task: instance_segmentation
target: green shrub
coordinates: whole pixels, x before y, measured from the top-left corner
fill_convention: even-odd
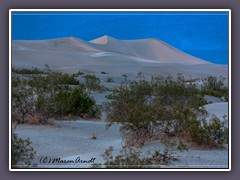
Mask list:
[[[215,78],[217,77],[210,76],[208,77],[203,79],[203,88],[205,88],[211,90],[220,90],[224,88],[224,81],[225,79],[221,77],[220,79]]]
[[[44,71],[48,74],[42,75],[28,76],[27,78],[24,76],[20,78],[16,76],[12,76],[12,118],[17,119],[23,122],[29,119],[36,118],[41,123],[48,123],[49,118],[57,118],[70,115],[77,116],[81,116],[86,113],[88,117],[93,117],[97,116],[100,112],[99,108],[96,104],[95,100],[87,93],[85,85],[81,84],[70,75],[51,71],[50,67],[48,69]]]
[[[201,90],[197,89],[196,85],[191,81],[186,81],[183,76],[179,75],[175,80],[170,76],[165,78],[161,77],[152,78],[151,82],[146,81],[142,76],[136,81],[124,83],[119,87],[113,90],[111,94],[106,97],[111,100],[107,105],[107,118],[108,126],[115,122],[121,123],[121,132],[126,145],[129,146],[142,146],[147,142],[151,141],[152,137],[162,137],[167,136],[168,138],[177,137],[182,138],[186,140],[190,140],[199,144],[205,144],[210,146],[209,139],[210,141],[213,133],[210,129],[213,125],[204,125],[204,121],[207,116],[207,112],[201,107],[206,103],[204,99],[201,95]],[[221,130],[222,126],[217,125],[218,121],[215,121],[214,128],[215,128],[214,133]],[[221,146],[221,141],[214,141],[217,145]],[[179,149],[184,149],[182,144],[178,145]],[[218,140],[222,134],[219,132]]]
[[[52,91],[44,91],[46,92],[39,93],[37,98],[36,101],[35,107],[36,111],[36,117],[38,118],[39,122],[39,123],[44,124],[48,123],[48,119],[51,117],[54,117],[55,111],[56,113],[56,108],[57,108],[55,104],[56,93]]]
[[[143,141],[138,143],[140,145],[145,143],[146,137],[150,135],[152,130],[151,124],[154,120],[152,113],[151,107],[146,100],[146,99],[150,98],[151,88],[150,84],[146,81],[141,81],[137,82],[131,82],[127,85],[122,84],[119,88],[113,90],[112,94],[106,97],[111,98],[111,102],[108,104],[107,118],[109,125],[114,122],[118,122],[122,124],[121,131],[124,137],[127,142],[129,140],[128,136],[131,135],[130,139],[134,140],[136,136],[142,136],[136,139]]]
[[[112,100],[108,105],[107,120],[110,126],[112,122],[118,122],[122,124],[121,129],[123,136],[127,143],[135,139],[142,141],[137,143],[137,145],[142,145],[151,138],[157,126],[162,133],[176,135],[181,132],[184,124],[183,119],[190,121],[196,117],[195,113],[198,109],[200,103],[199,98],[195,94],[197,90],[192,87],[186,87],[182,81],[174,81],[171,76],[164,79],[155,79],[151,82],[144,80],[134,81],[127,84],[123,84],[118,88],[113,90],[112,95],[106,96]]]
[[[110,83],[113,83],[114,82],[113,79],[114,78],[108,77],[106,81]]]
[[[100,92],[105,91],[105,88],[99,83],[101,82],[99,78],[94,75],[90,74],[85,74],[87,75],[84,75],[85,80],[85,84],[86,88],[90,91],[95,91]]]
[[[109,74],[106,72],[102,71],[101,74]]]
[[[125,74],[121,75],[125,78],[129,77]]]
[[[18,166],[16,165],[22,164],[25,166],[29,166],[34,157],[35,157],[36,153],[32,147],[30,145],[31,143],[29,139],[23,139],[18,137],[17,134],[13,133],[12,134],[11,140],[12,138],[11,145],[11,165],[16,168]]]
[[[46,81],[53,84],[57,85],[58,84],[74,85],[79,85],[79,81],[76,80],[73,75],[70,75],[65,73],[55,72],[51,71],[46,77]]]
[[[94,99],[89,96],[84,90],[83,87],[76,87],[78,88],[68,89],[61,89],[57,95],[56,100],[56,102],[58,110],[58,114],[61,114],[62,116],[66,115],[71,114],[78,116],[80,116],[83,114],[87,114],[91,117],[93,117],[100,113],[100,111]]]
[[[222,77],[221,76],[218,80],[216,77],[210,76],[209,77],[202,79],[203,84],[201,90],[201,94],[204,95],[209,95],[219,97],[224,97],[227,102],[228,100],[228,86],[227,88],[224,84],[224,80],[226,80]]]
[[[206,120],[196,121],[189,125],[188,130],[193,141],[200,145],[217,148],[223,148],[225,144],[228,144],[228,128],[226,127],[227,119],[226,119],[223,121],[222,121],[217,117],[214,114],[210,120],[210,122],[206,122]]]
[[[35,111],[34,106],[36,102],[36,100],[34,97],[33,88],[32,88],[29,86],[28,86],[26,81],[18,79],[19,81],[18,83],[13,86],[12,87],[12,110],[12,114],[13,118],[17,119],[23,123],[24,123],[27,117],[29,116],[33,117],[35,115]]]
[[[73,77],[77,77],[85,74],[83,73],[85,72],[78,71],[78,72],[73,74]]]
[[[16,68],[12,67],[12,71],[13,73],[22,74],[30,75],[31,74],[44,74],[45,72],[44,71],[37,68],[36,67],[31,69],[23,68],[19,69],[21,68]]]
[[[154,153],[150,153],[150,152],[146,155],[144,156],[138,151],[132,148],[123,148],[120,152],[120,154],[114,157],[113,154],[113,150],[114,150],[112,146],[110,146],[104,153],[102,156],[105,162],[102,166],[102,164],[95,164],[94,163],[93,168],[98,168],[102,167],[107,168],[160,168],[162,164],[163,165],[167,165],[172,161],[177,159],[173,157],[166,151],[164,153],[160,153],[160,151],[155,151]]]

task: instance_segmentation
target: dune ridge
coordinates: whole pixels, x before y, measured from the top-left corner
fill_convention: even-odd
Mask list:
[[[227,77],[228,73],[227,65],[222,65],[214,64],[204,60],[194,57],[175,48],[160,40],[155,38],[131,40],[120,40],[106,35],[90,41],[86,41],[78,38],[72,37],[60,38],[44,40],[12,40],[12,62],[13,66],[23,68],[21,67],[29,68],[34,67],[43,68],[45,64],[49,64],[49,66],[56,70],[70,73],[74,73],[79,71],[97,73],[104,71],[117,75],[125,73],[128,74],[136,74],[140,72],[152,75],[163,75],[175,73],[181,73],[194,76],[201,77],[205,75],[222,75]]]

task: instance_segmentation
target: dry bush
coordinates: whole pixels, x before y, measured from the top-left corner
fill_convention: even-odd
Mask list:
[[[125,146],[128,147],[137,146],[135,147],[140,147],[144,146],[147,141],[148,143],[151,138],[151,135],[145,131],[143,130],[141,131],[122,131],[123,139],[125,143]]]
[[[39,124],[39,123],[38,119],[32,118],[34,119],[30,119],[26,122],[30,125],[35,125]]]
[[[96,134],[94,133],[92,133],[91,139],[94,140],[98,139],[97,138]]]
[[[85,119],[89,119],[90,118],[88,114],[87,113],[83,113],[81,116],[81,118]]]

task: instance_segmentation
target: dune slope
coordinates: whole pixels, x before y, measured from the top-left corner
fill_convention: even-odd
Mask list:
[[[74,73],[80,71],[94,73],[100,73],[102,70],[116,75],[126,74],[131,75],[135,75],[140,72],[151,75],[164,75],[180,73],[188,76],[199,77],[210,75],[227,77],[228,71],[227,66],[214,64],[192,56],[185,53],[157,39],[123,40],[119,40],[108,36],[104,36],[88,42],[74,37],[63,38],[44,40],[18,40],[12,41],[12,62],[13,66],[23,68],[21,67],[29,68],[34,67],[43,68],[46,63],[53,69],[69,73]]]

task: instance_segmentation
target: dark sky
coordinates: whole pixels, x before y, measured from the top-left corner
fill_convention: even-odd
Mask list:
[[[195,56],[215,63],[226,64],[228,63],[228,12],[13,12],[12,17],[12,40],[24,40],[47,39],[73,36],[88,41],[100,37],[104,35],[108,35],[121,40],[152,38],[157,38],[183,51]]]

